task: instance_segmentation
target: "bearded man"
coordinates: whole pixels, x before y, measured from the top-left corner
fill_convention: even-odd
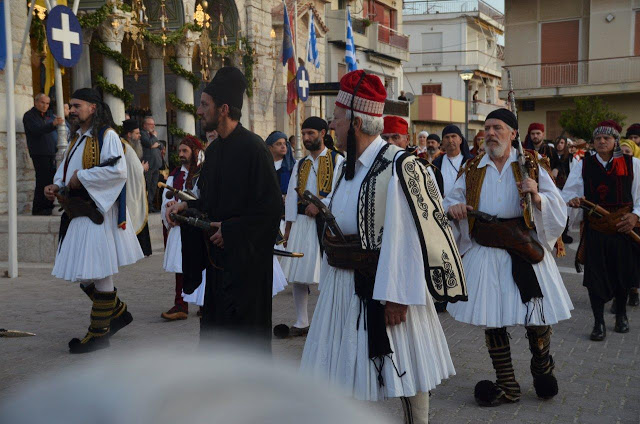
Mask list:
[[[341,80],[331,127],[335,131],[338,149],[347,151],[347,158],[333,192],[325,201],[335,216],[344,238],[330,232],[323,233],[324,255],[320,294],[303,353],[301,368],[339,386],[356,399],[374,401],[397,397],[401,399],[407,423],[427,423],[428,417],[429,391],[454,372],[447,344],[432,299],[457,301],[466,299],[465,281],[460,257],[444,212],[433,174],[421,164],[416,156],[384,141],[381,137],[386,91],[379,77],[358,70],[347,74]]]
[[[306,189],[321,199],[327,197],[333,189],[337,176],[337,172],[345,158],[336,151],[328,149],[323,142],[328,130],[328,123],[319,117],[309,117],[302,123],[302,140],[309,155],[296,163],[293,169],[285,201],[285,218],[286,222],[284,238],[285,242],[284,246],[288,251],[305,253],[302,258],[281,258],[281,264],[283,272],[288,282],[293,284],[293,295],[296,313],[296,321],[289,331],[289,336],[302,336],[307,334],[309,329],[308,302],[310,286],[319,282],[322,255],[320,245],[322,223],[316,222],[317,208],[301,198]]]
[[[442,132],[442,146],[445,152],[433,161],[433,165],[439,169],[442,174],[445,198],[457,179],[459,173],[465,163],[472,158],[467,141],[463,136],[461,130],[455,125],[451,124],[446,126]]]
[[[66,209],[61,218],[59,245],[52,274],[58,278],[73,282],[80,281],[81,287],[92,300],[91,321],[88,332],[83,339],[74,338],[68,344],[71,353],[84,353],[108,347],[109,337],[131,322],[133,317],[127,310],[127,305],[118,298],[112,277],[123,266],[134,263],[144,256],[132,227],[125,224],[130,221],[126,205],[126,194],[123,188],[127,180],[127,166],[122,142],[116,132],[110,128],[111,117],[99,94],[94,89],[84,88],[74,91],[70,101],[70,118],[73,136],[54,178],[54,183],[45,187],[45,196],[51,201],[58,195],[62,204],[73,203],[82,205],[72,211]]]
[[[447,310],[458,321],[484,327],[486,344],[497,376],[497,382],[483,380],[475,386],[475,400],[482,406],[495,406],[501,403],[519,401],[522,393],[516,379],[511,359],[508,326],[524,325],[532,354],[531,367],[536,395],[547,400],[558,393],[557,380],[553,374],[554,362],[550,353],[551,325],[570,317],[572,303],[564,286],[552,253],[556,240],[562,235],[566,222],[566,207],[550,175],[548,164],[540,160],[537,154],[527,152],[527,159],[532,165],[531,178],[523,178],[518,163],[518,153],[512,144],[516,138],[518,125],[515,115],[507,109],[496,109],[489,114],[485,122],[485,152],[466,163],[462,173],[445,199],[444,206],[453,222],[468,281],[469,302],[449,304]],[[531,193],[533,210],[522,211],[520,193]],[[485,216],[470,215],[481,211]],[[525,221],[525,214],[534,218]]]
[[[202,282],[202,272],[206,267],[206,287],[201,324],[201,338],[208,339],[217,330],[225,330],[235,334],[249,336],[248,341],[258,343],[262,349],[270,351],[271,327],[271,303],[273,280],[273,248],[282,212],[282,200],[272,156],[261,138],[243,127],[240,122],[244,94],[247,84],[244,76],[238,68],[228,66],[220,69],[202,93],[198,112],[204,132],[217,130],[218,136],[207,149],[198,184],[200,198],[196,201],[176,203],[166,208],[165,216],[169,225],[175,225],[170,214],[183,212],[189,207],[197,209],[213,221],[214,233],[205,243],[201,230],[185,226],[181,228],[184,293],[191,294]]]
[[[163,218],[163,233],[165,244],[165,251],[163,269],[167,272],[175,273],[175,291],[174,304],[168,311],[161,314],[162,318],[169,321],[188,319],[188,305],[183,299],[182,249],[181,232],[181,226],[171,226],[167,220],[165,212],[167,208],[183,200],[173,198],[169,189],[165,188],[162,197],[163,201],[161,209]],[[181,165],[173,170],[167,180],[166,185],[182,191],[193,190],[195,182],[200,171],[200,165],[198,161],[199,154],[203,149],[202,143],[196,138],[192,136],[187,136],[182,139],[178,148],[178,153]]]

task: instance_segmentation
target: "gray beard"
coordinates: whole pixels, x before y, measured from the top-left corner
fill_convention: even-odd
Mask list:
[[[508,146],[500,145],[499,146],[490,148],[485,146],[485,150],[489,155],[492,159],[496,159],[500,158],[505,154],[506,148]]]

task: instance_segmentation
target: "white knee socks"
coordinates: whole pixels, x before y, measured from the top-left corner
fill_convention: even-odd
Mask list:
[[[297,316],[297,320],[293,327],[301,328],[305,328],[309,326],[308,308],[309,288],[306,284],[293,283],[293,294],[295,307]]]
[[[401,400],[404,412],[404,424],[428,424],[429,398],[429,393],[419,392],[415,396],[409,397],[401,397],[400,400]]]
[[[95,280],[95,290],[101,292],[113,292],[114,290],[114,285],[112,277],[113,276],[109,276],[103,279]]]

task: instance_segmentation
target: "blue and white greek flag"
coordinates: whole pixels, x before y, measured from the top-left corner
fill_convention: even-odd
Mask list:
[[[357,70],[356,53],[353,35],[351,17],[349,8],[347,8],[347,20],[346,39],[346,43],[345,62],[348,68],[348,72]]]
[[[310,9],[309,13],[310,17],[309,32],[307,51],[307,60],[315,65],[316,69],[320,67],[320,58],[317,43],[313,12]]]

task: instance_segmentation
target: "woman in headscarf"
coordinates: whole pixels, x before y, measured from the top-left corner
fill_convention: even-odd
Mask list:
[[[287,135],[279,131],[274,131],[266,138],[266,143],[273,157],[276,172],[280,186],[282,195],[286,195],[292,171],[295,164],[291,145],[287,141]]]
[[[640,159],[640,147],[637,145],[632,141],[628,139],[621,139],[620,142],[620,147],[623,153]]]

